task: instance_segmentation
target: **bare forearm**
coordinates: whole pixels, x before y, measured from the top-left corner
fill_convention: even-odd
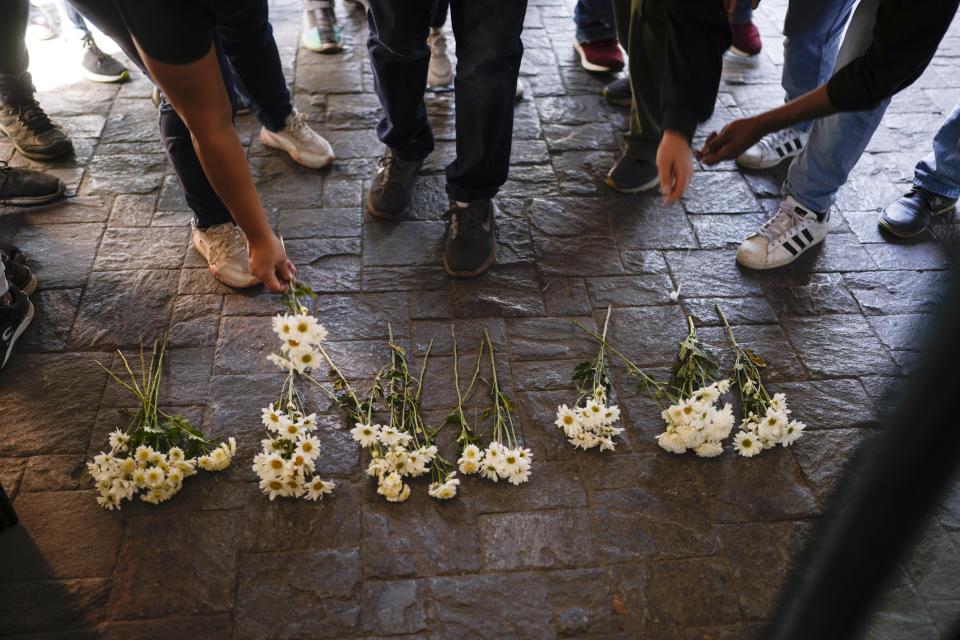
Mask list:
[[[762,136],[811,120],[827,116],[836,112],[827,95],[826,84],[798,98],[786,103],[780,107],[753,117],[758,131]]]

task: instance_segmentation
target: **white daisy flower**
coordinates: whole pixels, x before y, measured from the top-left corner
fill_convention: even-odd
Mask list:
[[[739,431],[734,438],[734,449],[741,455],[745,457],[751,457],[757,454],[762,450],[763,446],[753,434],[743,431]]]

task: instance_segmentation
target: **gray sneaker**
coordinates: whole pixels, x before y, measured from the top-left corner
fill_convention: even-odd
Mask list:
[[[655,189],[659,184],[658,170],[654,161],[638,157],[626,151],[608,173],[605,183],[614,190],[626,193],[637,193]]]
[[[443,215],[447,222],[444,257],[444,269],[450,275],[456,277],[475,277],[487,271],[495,263],[496,255],[495,207],[491,199],[481,199],[469,203],[464,207],[452,203],[450,209]]]
[[[410,203],[412,190],[421,169],[423,161],[409,161],[401,159],[393,150],[388,148],[379,164],[376,175],[368,191],[366,201],[366,209],[373,217],[389,220],[398,220],[403,214]]]

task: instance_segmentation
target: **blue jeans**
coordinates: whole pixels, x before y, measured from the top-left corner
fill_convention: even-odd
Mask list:
[[[743,25],[752,22],[753,9],[751,0],[738,0],[736,4],[733,16],[731,20],[732,24],[739,25]]]
[[[835,202],[837,193],[862,155],[890,103],[888,99],[872,110],[840,113],[814,121],[807,145],[792,163],[782,189],[782,194],[793,196],[802,206],[820,213],[826,212]],[[871,42],[879,0],[862,0],[858,6],[838,52],[834,41],[842,31],[852,0],[832,3],[819,18],[819,29],[809,32],[815,39],[819,33],[821,37],[812,43],[796,39],[788,46],[785,42],[785,64],[783,82],[788,98],[794,98],[827,82],[834,68],[840,68],[863,53]],[[805,1],[802,8],[791,3],[787,18],[789,22],[792,12],[799,23],[816,23],[816,12]],[[795,58],[802,51],[807,65],[813,65],[806,72]],[[823,75],[814,81],[814,72]]]
[[[960,102],[942,124],[933,140],[933,149],[931,154],[917,163],[915,168],[914,185],[949,198],[960,198]]]
[[[574,20],[576,27],[576,40],[580,43],[593,42],[616,37],[616,32],[612,0],[578,0],[574,10]]]
[[[56,7],[60,18],[62,35],[64,39],[70,42],[78,42],[91,33],[82,15],[71,5],[65,0],[56,0]]]
[[[786,102],[795,99],[827,82],[834,70],[844,28],[849,20],[855,0],[790,0],[784,26],[784,67],[782,75],[782,85],[786,94]],[[809,130],[812,123],[807,122],[795,127],[803,131]]]

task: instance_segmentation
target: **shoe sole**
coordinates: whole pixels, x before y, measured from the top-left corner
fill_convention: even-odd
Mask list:
[[[731,46],[728,51],[732,54],[739,57],[744,58],[751,58],[756,56],[761,52],[759,50],[753,53],[750,53],[734,46]]]
[[[619,185],[608,175],[605,180],[608,187],[621,193],[634,194],[652,190],[660,184],[659,176],[644,184],[637,187],[627,188]]]
[[[574,43],[574,48],[580,58],[580,63],[582,68],[588,71],[602,73],[617,72],[622,70],[624,66],[616,67],[607,67],[591,63],[587,58],[580,43]]]
[[[927,229],[926,227],[913,234],[905,234],[896,230],[888,224],[882,216],[878,220],[878,226],[898,238],[903,239],[911,239],[922,235]],[[956,205],[955,204],[951,204],[932,213],[933,218],[946,213],[954,209]]]
[[[623,107],[632,107],[632,99],[618,99],[612,98],[606,93],[603,94],[604,99],[609,105]]]
[[[276,136],[274,136],[266,129],[261,129],[260,139],[265,146],[286,152],[293,160],[302,166],[312,169],[322,169],[331,165],[335,159],[335,155],[323,156],[316,156],[312,154],[301,154],[299,150],[292,144]]]
[[[772,164],[754,164],[747,162],[741,161],[739,157],[735,160],[736,165],[742,169],[754,171],[761,171],[774,168],[784,162],[795,158],[798,153],[794,153],[777,159],[777,161]]]
[[[742,260],[738,251],[736,258],[736,262],[742,266],[751,270],[762,271],[777,269],[790,265],[801,257],[806,252],[822,244],[825,238],[814,244],[808,246],[799,252],[796,256],[792,256],[790,260],[782,263],[774,264],[757,265],[749,264]]]
[[[65,192],[65,184],[60,182],[57,192],[42,196],[20,196],[0,198],[0,205],[15,206],[36,206],[46,204],[61,198]]]
[[[405,207],[400,213],[395,215],[382,212],[375,209],[370,200],[370,193],[368,190],[365,200],[365,211],[376,219],[383,221],[397,222],[406,217],[405,215],[409,206]]]
[[[301,44],[304,48],[317,53],[326,54],[333,54],[342,52],[344,48],[343,44],[322,44],[318,47],[312,47],[301,40]]]
[[[490,254],[478,268],[472,271],[455,271],[450,268],[446,256],[443,259],[443,266],[445,271],[449,276],[459,278],[471,278],[479,276],[488,271],[496,261],[496,248],[495,246]]]
[[[124,81],[129,77],[129,73],[126,69],[121,73],[117,75],[107,75],[99,74],[83,69],[80,71],[85,78],[91,81],[101,83],[116,83]]]
[[[3,369],[9,360],[15,345],[17,341],[32,322],[35,313],[33,304],[28,301],[28,310],[26,315],[18,327],[14,332],[13,337],[7,349],[2,362],[0,362],[0,369]]]

